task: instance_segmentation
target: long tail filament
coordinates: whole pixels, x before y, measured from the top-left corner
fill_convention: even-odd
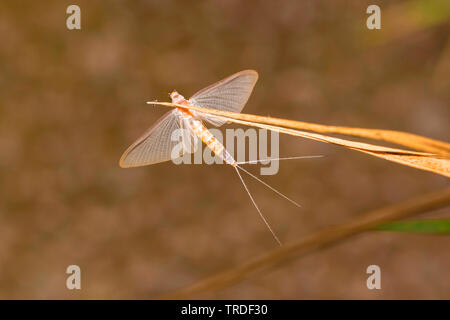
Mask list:
[[[251,164],[268,161],[290,160],[293,159],[303,159],[316,158],[323,157],[323,155],[315,155],[313,156],[301,156],[295,157],[277,158],[273,158],[263,159],[253,160],[241,162],[237,162],[238,165],[243,164]]]
[[[252,202],[259,214],[262,219],[272,234],[274,238],[280,246],[282,245],[281,241],[279,239],[262,213],[256,203],[249,190],[240,173],[238,169],[238,166],[237,166],[235,167],[234,167],[242,183],[250,198]]]
[[[289,198],[285,195],[276,189],[266,183],[251,173],[238,165],[236,167],[248,174],[250,176],[264,185],[279,195],[292,203],[298,207],[301,207],[301,205]]]

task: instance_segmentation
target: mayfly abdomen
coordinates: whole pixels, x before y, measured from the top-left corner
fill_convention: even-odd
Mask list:
[[[226,163],[231,165],[231,166],[235,167],[237,166],[237,162],[235,160],[225,148],[223,148],[222,155],[222,157]]]
[[[218,140],[215,137],[200,121],[195,119],[192,116],[189,120],[189,123],[193,131],[202,141],[204,143],[214,152],[214,154],[223,159],[226,163],[236,167],[236,162],[230,154],[225,148],[223,144]]]

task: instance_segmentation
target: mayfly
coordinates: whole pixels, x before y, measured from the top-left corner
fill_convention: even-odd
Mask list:
[[[218,139],[207,129],[202,120],[206,121],[215,126],[222,126],[228,120],[215,116],[188,109],[189,106],[195,106],[233,112],[240,112],[248,100],[258,78],[258,73],[253,70],[244,70],[230,76],[195,93],[190,99],[186,99],[176,91],[169,94],[173,104],[188,108],[177,107],[168,112],[125,151],[120,160],[120,166],[125,168],[149,165],[170,160],[174,158],[172,151],[177,142],[171,139],[172,133],[176,130],[182,129],[183,148],[181,153],[174,157],[181,156],[185,153],[192,153],[191,139],[198,137],[217,157],[222,158],[224,162],[235,169],[245,189],[258,213],[280,246],[281,242],[260,210],[249,190],[239,171],[241,170],[296,206],[300,205],[246,170],[240,166],[240,164],[271,160],[295,159],[307,157],[301,157],[266,159],[244,162],[237,162]]]

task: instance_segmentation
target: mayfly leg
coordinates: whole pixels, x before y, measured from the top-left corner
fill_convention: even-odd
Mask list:
[[[181,117],[180,116],[179,124],[181,131],[181,135],[183,147],[183,151],[186,153],[194,153],[197,149],[198,145],[197,144],[197,138],[188,124],[185,118]]]
[[[252,202],[259,214],[261,218],[264,222],[272,234],[274,238],[281,247],[282,244],[281,242],[273,230],[268,222],[265,218],[261,211],[257,205],[249,190],[240,173],[238,169],[238,166],[236,166],[234,167],[242,183]]]

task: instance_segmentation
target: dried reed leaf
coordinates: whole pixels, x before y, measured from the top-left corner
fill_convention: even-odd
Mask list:
[[[198,111],[224,118],[232,122],[265,129],[337,145],[372,155],[387,160],[450,177],[450,145],[444,142],[406,133],[394,131],[341,127],[328,126],[283,119],[229,112],[191,106],[178,105],[173,103],[157,102],[149,102],[149,103],[173,107],[180,107]],[[353,135],[369,138],[388,141],[422,150],[433,150],[434,154],[406,150],[375,145],[333,137],[297,130],[300,128],[307,130],[322,132],[329,132]]]
[[[412,198],[402,202],[372,211],[340,226],[331,227],[288,244],[248,261],[237,267],[224,271],[200,281],[166,296],[171,299],[191,298],[201,293],[212,291],[216,291],[234,284],[262,272],[266,272],[272,268],[279,267],[293,260],[311,253],[319,249],[332,245],[349,237],[374,228],[380,225],[393,221],[405,218],[413,215],[440,208],[450,205],[450,188],[446,188],[427,194]]]
[[[446,156],[450,156],[450,144],[440,141],[432,139],[409,133],[390,130],[369,129],[335,126],[330,126],[303,122],[299,121],[275,118],[246,114],[223,112],[228,114],[216,113],[214,109],[214,114],[226,116],[230,118],[271,125],[311,131],[323,133],[334,133],[355,136],[377,140],[381,140],[412,148],[418,150]]]

